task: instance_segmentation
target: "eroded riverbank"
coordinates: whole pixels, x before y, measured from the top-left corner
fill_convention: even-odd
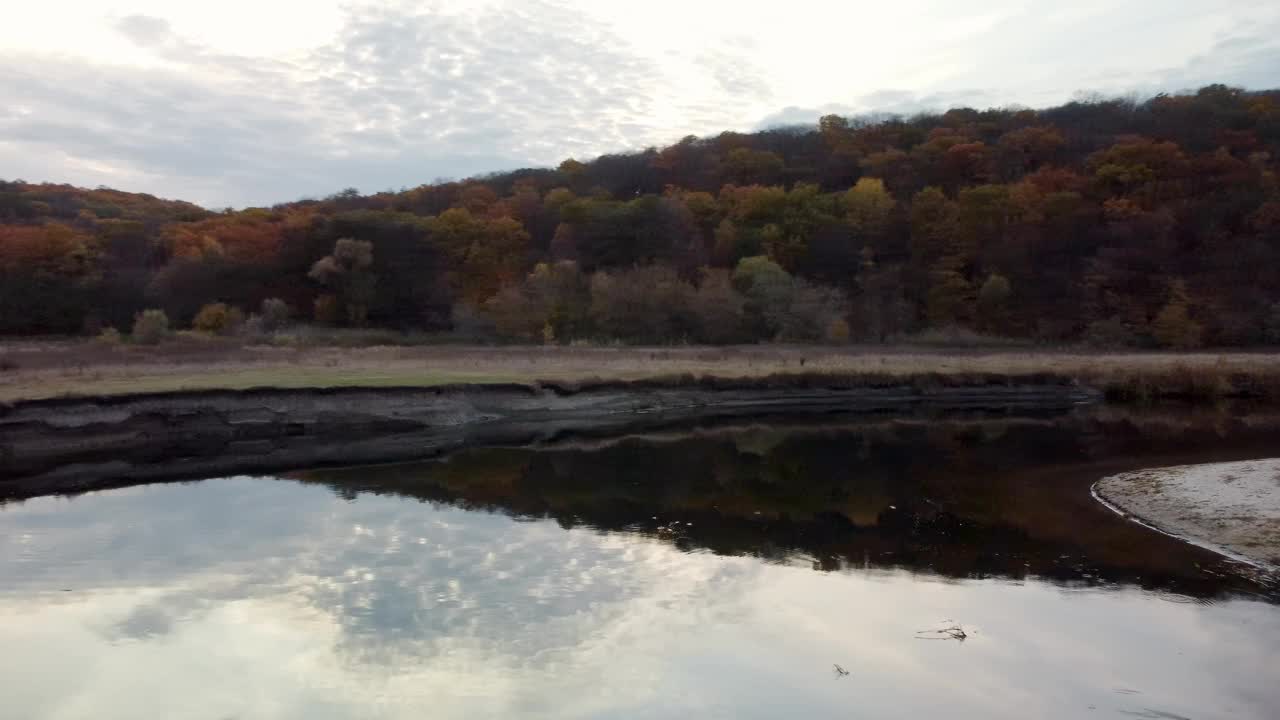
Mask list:
[[[1032,376],[923,383],[886,382],[852,387],[813,379],[782,384],[766,380],[700,381],[683,385],[657,382],[626,382],[583,385],[462,385],[422,388],[269,389],[175,393],[19,402],[0,409],[0,456],[4,461],[0,481],[7,493],[21,496],[88,489],[109,484],[241,472],[428,458],[462,447],[530,443],[574,435],[607,435],[687,423],[762,416],[835,413],[872,414],[924,412],[1062,412],[1099,399],[1100,392],[1057,378]]]

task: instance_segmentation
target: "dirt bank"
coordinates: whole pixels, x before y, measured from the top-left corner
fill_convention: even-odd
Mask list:
[[[1114,509],[1154,528],[1272,573],[1280,572],[1280,458],[1250,461],[1181,466],[1134,471],[1104,478],[1094,486],[1095,495]]]
[[[809,413],[890,413],[971,411],[1018,412],[1059,412],[1099,399],[1099,392],[1061,379],[1035,376],[1023,378],[983,378],[963,384],[950,381],[845,385],[813,377],[724,381],[599,383],[587,385],[461,385],[433,387],[212,391],[27,401],[0,406],[0,498],[77,490],[123,482],[424,458],[473,444],[524,444],[571,435],[595,436],[736,417]]]

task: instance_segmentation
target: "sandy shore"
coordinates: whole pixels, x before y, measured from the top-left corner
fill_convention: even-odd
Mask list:
[[[1181,466],[1134,471],[1104,478],[1094,486],[1094,495],[1118,512],[1156,529],[1272,573],[1280,572],[1280,458],[1260,460]]]

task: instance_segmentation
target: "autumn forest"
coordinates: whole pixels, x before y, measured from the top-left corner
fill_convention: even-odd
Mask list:
[[[270,207],[217,212],[186,203],[108,189],[0,180],[0,332],[11,335],[130,333],[144,314],[167,327],[219,333],[262,332],[294,322],[428,332],[486,341],[663,343],[888,342],[948,329],[1047,344],[1086,343],[1107,347],[1252,346],[1280,342],[1280,94],[1211,86],[1186,95],[1162,95],[1142,102],[1095,98],[1046,109],[961,109],[921,116],[823,117],[817,125],[686,138],[668,147],[367,195],[354,190]]]

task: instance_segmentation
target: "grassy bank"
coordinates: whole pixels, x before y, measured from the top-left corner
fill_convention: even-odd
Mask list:
[[[427,386],[457,383],[552,383],[564,385],[644,381],[684,384],[729,380],[779,386],[850,386],[896,382],[950,385],[1030,378],[1087,384],[1102,389],[1113,402],[1140,403],[1167,399],[1203,401],[1241,397],[1280,402],[1280,355],[1247,353],[1136,353],[1108,354],[1073,352],[929,350],[920,348],[767,346],[650,348],[441,346],[341,348],[244,346],[229,342],[175,343],[153,347],[107,346],[85,341],[38,341],[0,344],[0,402],[74,395],[112,395],[210,389]]]

